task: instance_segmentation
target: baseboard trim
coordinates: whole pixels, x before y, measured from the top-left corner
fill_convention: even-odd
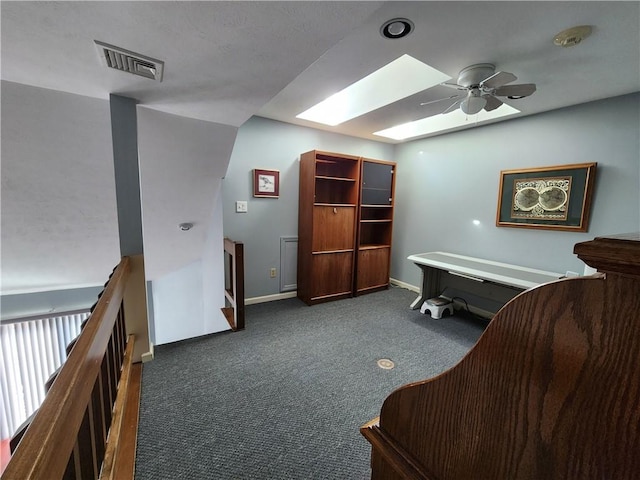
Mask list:
[[[245,305],[250,305],[293,298],[297,297],[297,291],[290,291],[281,293],[263,296],[248,298],[245,299]],[[411,291],[419,293],[421,288],[410,284],[396,279],[390,278],[390,284],[403,288],[407,289]]]
[[[150,341],[149,346],[150,350],[148,352],[144,353],[141,355],[141,359],[142,363],[146,363],[153,360],[154,358],[154,344]]]
[[[420,287],[412,285],[408,283],[392,278],[390,278],[390,283],[393,285],[401,287],[417,293],[420,293]]]
[[[287,292],[277,294],[255,297],[245,299],[245,306],[248,305],[263,303],[280,300],[293,298],[297,297],[297,291],[293,291]]]
[[[456,300],[446,296],[441,297],[446,298],[452,301],[454,305],[454,309],[460,310],[464,310],[468,308],[468,311],[476,315],[484,318],[488,320],[491,320],[495,314],[495,313],[476,307],[472,305],[468,305],[463,302]]]

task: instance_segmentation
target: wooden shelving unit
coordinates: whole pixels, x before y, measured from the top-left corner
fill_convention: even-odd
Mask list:
[[[388,288],[392,237],[394,202],[395,172],[396,164],[392,162],[362,158],[361,163],[361,186],[359,200],[357,238],[356,277],[354,292],[357,295]]]
[[[360,169],[359,157],[316,151],[311,151],[302,155],[300,162],[299,225],[298,243],[297,288],[298,297],[309,305],[330,300],[352,296],[354,275],[356,222]]]
[[[301,155],[300,166],[299,219],[297,282],[298,297],[310,305],[388,287],[393,208],[393,163],[328,152],[312,151]]]

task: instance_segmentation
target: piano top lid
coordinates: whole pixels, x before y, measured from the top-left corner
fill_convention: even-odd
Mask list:
[[[603,272],[611,273],[640,278],[640,232],[628,233],[597,237],[590,241],[577,243],[574,247],[574,253],[584,262],[591,267]]]

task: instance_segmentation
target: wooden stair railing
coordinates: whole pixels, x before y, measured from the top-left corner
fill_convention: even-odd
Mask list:
[[[372,479],[403,479],[441,480],[476,479],[637,479],[640,472],[640,234],[630,234],[575,244],[574,254],[600,273],[593,276],[560,280],[539,286],[517,296],[497,313],[476,344],[458,364],[435,378],[407,385],[391,393],[383,403],[379,418],[363,426],[360,431],[372,445]]]
[[[221,309],[223,313],[233,331],[241,330],[245,328],[244,271],[244,257],[243,244],[239,242],[235,242],[228,238],[224,238],[225,272],[225,302],[226,306]]]
[[[56,375],[42,404],[23,433],[2,476],[2,480],[53,479],[133,479],[140,389],[141,365],[132,363],[135,336],[126,334],[123,299],[130,270],[130,260],[125,256],[111,275],[81,332],[73,344],[66,361]]]

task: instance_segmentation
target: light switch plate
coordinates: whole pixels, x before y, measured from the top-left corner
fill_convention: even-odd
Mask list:
[[[236,212],[239,213],[245,213],[249,210],[248,209],[247,201],[236,201]]]

